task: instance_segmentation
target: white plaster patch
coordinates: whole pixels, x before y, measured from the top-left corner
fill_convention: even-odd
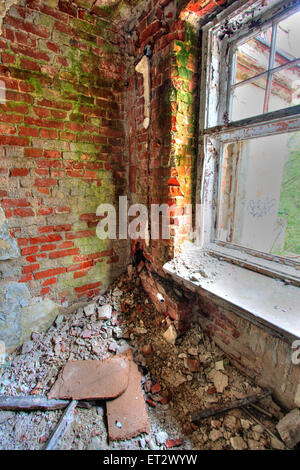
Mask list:
[[[140,73],[143,75],[144,85],[144,117],[143,128],[148,129],[150,122],[150,68],[149,59],[144,55],[143,57],[136,66],[135,68],[136,72]]]

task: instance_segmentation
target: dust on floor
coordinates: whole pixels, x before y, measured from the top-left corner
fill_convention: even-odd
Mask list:
[[[168,343],[163,335],[167,328],[165,317],[158,313],[140,285],[140,279],[132,276],[123,275],[106,294],[93,300],[88,308],[80,308],[72,315],[58,317],[46,333],[32,333],[32,339],[9,356],[7,366],[0,373],[0,395],[20,396],[25,395],[47,395],[66,361],[87,359],[102,360],[126,350],[128,346],[132,348],[134,359],[143,374],[142,385],[151,428],[150,434],[118,442],[108,442],[105,403],[99,402],[89,409],[77,408],[72,425],[59,448],[76,450],[91,449],[95,450],[158,449],[174,448],[188,450],[221,449],[262,449],[283,448],[282,443],[270,434],[276,434],[275,425],[284,414],[270,396],[259,403],[267,410],[269,417],[251,408],[252,418],[245,410],[235,409],[215,417],[203,419],[198,427],[191,423],[191,414],[198,410],[261,392],[260,388],[235,368],[210,338],[204,335],[197,323],[193,324],[188,332],[177,339],[175,345]],[[59,410],[26,412],[0,411],[0,449],[25,449],[38,450],[43,448],[63,413]],[[110,312],[99,320],[96,305],[110,305],[101,309]],[[264,426],[272,432],[267,433]]]

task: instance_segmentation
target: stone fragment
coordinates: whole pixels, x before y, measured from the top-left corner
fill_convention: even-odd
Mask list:
[[[117,339],[119,339],[123,338],[123,330],[119,327],[115,327],[112,332],[114,337]]]
[[[236,417],[231,415],[227,415],[224,419],[224,423],[223,421],[224,427],[228,430],[229,430],[233,432],[237,431],[239,425],[238,421]]]
[[[285,443],[289,448],[293,448],[296,444],[300,442],[300,409],[295,408],[282,418],[279,422],[276,427],[278,431],[280,436]]]
[[[132,361],[130,361],[131,366],[130,367],[128,386],[124,393],[117,398],[107,402],[107,416],[109,441],[130,439],[143,433],[150,434],[150,427],[147,414],[146,407],[141,387],[141,375],[136,364]],[[122,423],[122,428],[117,427],[116,422]]]
[[[81,335],[81,337],[85,339],[90,338],[91,338],[92,334],[91,330],[85,329],[84,329]]]
[[[265,448],[263,444],[263,443],[257,441],[253,439],[248,439],[248,445],[250,450],[264,450]]]
[[[247,449],[247,445],[245,441],[244,441],[242,437],[238,436],[233,436],[235,437],[230,438],[230,443],[234,450],[243,450]]]
[[[183,359],[188,357],[186,353],[180,353],[178,356],[179,359]]]
[[[264,428],[259,424],[258,424],[254,426],[253,425],[252,431],[256,432],[257,433],[262,434],[264,432]]]
[[[284,444],[278,439],[274,437],[272,437],[271,440],[271,446],[273,449],[280,450],[284,450],[285,448]]]
[[[155,437],[156,441],[158,445],[162,445],[165,444],[168,438],[168,434],[166,432],[162,431],[161,431],[157,433]]]
[[[94,314],[96,310],[96,306],[97,307],[96,303],[92,303],[87,305],[86,305],[83,310],[85,315],[86,316],[88,317]]]
[[[172,323],[164,333],[163,336],[166,341],[171,344],[175,345],[175,342],[177,338],[177,332],[175,327]]]
[[[97,345],[92,345],[92,352],[97,355],[100,355],[102,348],[101,350],[101,346]]]
[[[173,370],[165,368],[165,369],[162,370],[162,377],[165,382],[171,387],[177,387],[184,383],[187,379],[182,374],[178,373]]]
[[[227,387],[228,383],[228,376],[214,369],[209,373],[209,377],[213,382],[216,389],[218,393],[223,393],[224,389]]]
[[[241,419],[241,425],[244,430],[249,430],[249,428],[250,428],[252,424],[251,421],[250,421],[246,419]]]
[[[128,276],[131,280],[132,278],[133,270],[133,266],[134,265],[130,264],[127,266],[127,270]]]
[[[61,352],[61,348],[60,343],[57,343],[54,347],[54,352],[55,356],[59,357]]]
[[[215,364],[215,369],[218,370],[224,370],[224,363],[222,359],[221,361],[217,361]]]
[[[188,350],[188,354],[193,356],[197,356],[198,354],[198,348],[194,347],[190,347]]]
[[[55,326],[58,327],[61,325],[64,319],[64,315],[58,315],[55,321]]]
[[[126,389],[128,384],[130,365],[130,361],[120,355],[101,361],[94,360],[76,361],[72,360],[67,362],[54,385],[48,394],[48,398],[83,399],[102,399],[115,398],[122,394]]]
[[[146,334],[148,332],[147,329],[146,329],[142,327],[136,327],[135,332],[138,334]]]
[[[112,306],[108,304],[102,306],[97,308],[97,313],[99,321],[100,320],[110,320],[112,315]]]
[[[152,348],[150,344],[146,345],[145,344],[142,348],[142,353],[144,356],[148,356],[152,355],[153,351],[152,352]]]
[[[33,349],[34,343],[33,341],[28,341],[24,343],[22,347],[22,354],[26,354],[30,352]]]
[[[217,429],[213,429],[210,433],[209,435],[209,439],[213,441],[214,442],[220,438],[222,437],[222,433],[218,430]]]
[[[148,443],[149,448],[152,450],[157,450],[158,448],[153,439],[151,439]]]
[[[111,352],[116,352],[118,350],[118,346],[116,342],[112,341],[113,342],[110,342],[108,346],[108,350]]]

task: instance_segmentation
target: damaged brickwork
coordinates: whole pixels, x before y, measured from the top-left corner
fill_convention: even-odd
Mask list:
[[[99,220],[95,211],[102,202],[116,204],[119,195],[126,194],[125,142],[123,96],[125,82],[124,77],[123,38],[110,20],[110,10],[98,7],[91,11],[89,2],[47,1],[28,0],[16,2],[3,12],[2,34],[0,38],[0,79],[6,86],[6,102],[0,105],[1,113],[0,133],[1,177],[0,203],[10,235],[19,250],[19,256],[1,262],[0,267],[2,288],[1,305],[2,314],[0,328],[2,339],[6,339],[7,324],[5,312],[9,309],[9,300],[5,295],[6,284],[11,282],[24,284],[33,298],[42,297],[65,307],[75,301],[90,297],[105,289],[124,268],[129,253],[127,241],[113,243],[109,240],[99,240],[94,231]],[[14,347],[20,340],[20,335],[8,341],[8,347]]]
[[[291,345],[294,338],[278,334],[260,324],[249,321],[242,311],[225,301],[221,302],[214,296],[207,296],[205,291],[193,291],[182,284],[176,285],[171,278],[167,278],[162,265],[177,253],[187,236],[188,215],[184,214],[183,205],[194,203],[197,165],[201,167],[201,155],[197,156],[197,144],[200,60],[199,26],[230,2],[193,2],[180,6],[173,1],[161,0],[124,27],[128,37],[128,46],[132,59],[129,69],[129,84],[127,96],[127,120],[129,124],[129,188],[132,202],[146,204],[149,208],[152,203],[175,205],[176,209],[171,215],[171,239],[165,240],[140,240],[138,264],[143,285],[159,311],[165,315],[169,324],[173,324],[180,334],[187,330],[193,318],[197,320],[206,333],[224,350],[237,366],[264,386],[270,386],[278,399],[288,407],[299,406],[299,366],[291,364]],[[144,112],[144,93],[142,77],[134,73],[134,66],[144,53],[145,47],[151,48],[151,115],[149,129],[143,128]],[[132,245],[134,256],[136,252],[136,241]],[[177,297],[176,290],[182,295]],[[159,299],[164,296],[164,303]]]

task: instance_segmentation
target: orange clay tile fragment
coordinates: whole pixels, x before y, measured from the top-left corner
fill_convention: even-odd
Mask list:
[[[109,441],[130,439],[137,436],[142,433],[150,433],[150,427],[146,407],[141,387],[141,375],[136,364],[133,362],[131,363],[128,386],[125,392],[120,396],[114,400],[107,402],[107,416],[109,439]]]
[[[48,398],[55,398],[74,399],[78,400],[85,399],[111,399],[120,396],[126,389],[128,385],[129,375],[131,364],[130,358],[125,355],[119,355],[102,361],[92,360],[88,360],[68,361],[64,367],[54,385],[48,394]]]

